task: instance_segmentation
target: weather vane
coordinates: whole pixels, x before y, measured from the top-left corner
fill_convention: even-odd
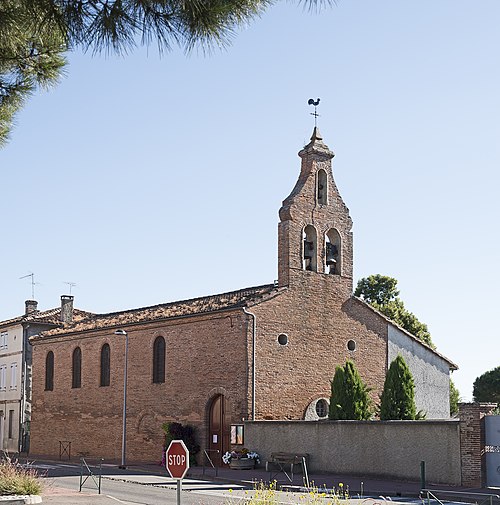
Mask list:
[[[320,102],[320,98],[318,98],[315,100],[311,98],[311,99],[308,100],[308,105],[313,105],[314,107],[314,112],[309,114],[314,115],[315,127],[317,127],[317,117],[319,117],[319,115],[317,112],[317,106],[318,106]]]

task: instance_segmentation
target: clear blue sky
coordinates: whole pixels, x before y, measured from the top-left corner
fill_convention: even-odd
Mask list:
[[[141,49],[126,57],[97,57],[72,53],[67,74],[58,87],[33,97],[18,118],[11,142],[0,152],[2,233],[2,260],[0,268],[0,320],[20,315],[31,292],[29,280],[18,278],[34,271],[37,283],[35,295],[42,310],[56,306],[72,280],[76,307],[97,312],[115,311],[215,293],[271,282],[277,277],[277,211],[295,183],[300,168],[297,152],[310,137],[313,125],[306,99],[321,97],[319,125],[327,144],[335,151],[334,176],[354,221],[355,280],[375,272],[397,277],[405,305],[429,326],[437,349],[461,366],[453,377],[464,399],[471,399],[472,382],[478,375],[500,364],[499,275],[500,60],[500,2],[452,0],[341,0],[338,5],[312,15],[293,3],[282,2],[237,34],[229,50],[186,56],[179,49],[159,59],[155,48]]]

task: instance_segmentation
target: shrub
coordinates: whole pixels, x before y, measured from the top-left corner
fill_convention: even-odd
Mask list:
[[[190,464],[193,465],[196,463],[196,455],[200,450],[200,446],[197,441],[196,428],[190,425],[185,425],[175,422],[167,422],[162,424],[162,428],[165,433],[165,448],[167,448],[172,440],[182,440],[188,449],[190,457]]]
[[[41,494],[42,486],[36,471],[32,469],[25,469],[16,462],[12,462],[10,458],[7,458],[6,460],[0,463],[0,495],[37,495]]]

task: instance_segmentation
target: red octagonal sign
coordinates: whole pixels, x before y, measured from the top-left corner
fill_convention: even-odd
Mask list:
[[[189,468],[189,451],[182,440],[172,440],[166,452],[166,467],[172,478],[177,479],[183,479]]]

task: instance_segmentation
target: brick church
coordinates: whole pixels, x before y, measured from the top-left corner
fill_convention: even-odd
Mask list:
[[[85,319],[67,323],[33,337],[33,407],[31,429],[31,454],[59,456],[60,442],[71,442],[71,452],[118,461],[121,449],[125,346],[125,331],[128,335],[127,424],[127,460],[157,461],[161,456],[163,422],[176,421],[196,426],[202,448],[220,455],[231,447],[244,442],[243,420],[305,419],[313,421],[327,417],[331,381],[336,366],[350,359],[354,361],[364,381],[371,387],[374,400],[378,400],[389,364],[399,354],[403,355],[415,378],[417,409],[425,411],[428,419],[449,418],[449,375],[456,367],[452,362],[396,325],[353,294],[353,257],[352,220],[334,181],[331,163],[334,156],[315,127],[310,142],[299,152],[301,167],[297,183],[279,211],[278,282],[227,293],[107,314],[94,314]]]

